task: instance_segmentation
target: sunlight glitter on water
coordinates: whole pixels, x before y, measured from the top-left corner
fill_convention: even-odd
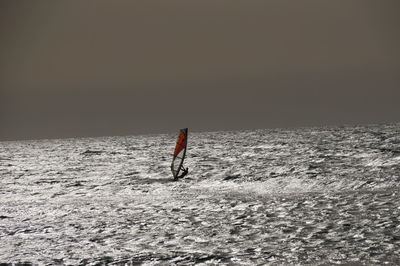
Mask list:
[[[232,264],[249,265],[270,263],[279,265],[296,264],[348,263],[352,262],[380,265],[384,264],[395,265],[400,263],[400,193],[399,189],[400,173],[399,158],[400,145],[395,136],[400,134],[400,124],[357,127],[308,128],[293,130],[264,130],[229,132],[193,133],[190,137],[187,164],[191,170],[186,179],[174,183],[168,166],[176,135],[96,138],[42,141],[0,142],[0,239],[0,262],[13,263],[28,261],[37,264],[84,264],[141,263],[145,265],[164,264]]]

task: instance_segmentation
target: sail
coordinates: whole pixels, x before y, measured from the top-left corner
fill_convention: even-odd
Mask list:
[[[185,128],[180,130],[174,152],[171,166],[171,170],[174,177],[174,178],[178,178],[179,175],[182,170],[183,166],[183,162],[185,158],[187,146],[187,140],[188,128]]]

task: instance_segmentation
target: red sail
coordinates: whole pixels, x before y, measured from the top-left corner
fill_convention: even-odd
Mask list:
[[[182,150],[186,148],[187,142],[187,132],[184,131],[186,130],[181,130],[179,135],[178,138],[174,153],[174,157],[176,157]]]

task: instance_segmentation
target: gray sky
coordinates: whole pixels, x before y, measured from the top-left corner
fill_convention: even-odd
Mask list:
[[[208,0],[126,1],[113,0],[73,1],[0,1],[0,140],[134,134],[172,132],[186,126],[195,131],[245,129],[318,125],[400,122],[400,96],[400,1],[374,1],[362,0],[332,1],[326,0],[304,1]]]

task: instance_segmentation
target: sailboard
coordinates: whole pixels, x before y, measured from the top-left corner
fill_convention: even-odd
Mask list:
[[[173,155],[173,159],[171,165],[171,169],[173,176],[175,180],[179,178],[184,177],[188,172],[188,170],[184,168],[183,164],[186,154],[187,146],[188,132],[188,128],[184,128],[179,131],[179,133],[177,141]]]

